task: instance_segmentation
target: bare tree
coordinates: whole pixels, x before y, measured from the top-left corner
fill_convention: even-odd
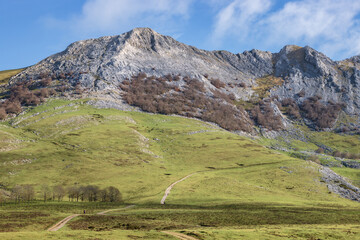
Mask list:
[[[62,201],[63,197],[64,197],[66,192],[63,186],[61,185],[57,185],[53,187],[53,201],[56,197],[58,201]]]
[[[41,189],[43,197],[44,202],[46,202],[51,196],[51,192],[50,188],[47,184],[43,184],[41,187]]]
[[[27,201],[32,201],[34,199],[35,195],[34,187],[32,185],[28,184],[22,186],[23,190],[22,192],[23,194],[23,199]]]
[[[24,197],[23,191],[23,187],[19,185],[17,185],[12,189],[11,194],[11,199],[15,201],[17,203],[21,201],[22,199],[23,201],[23,195]]]

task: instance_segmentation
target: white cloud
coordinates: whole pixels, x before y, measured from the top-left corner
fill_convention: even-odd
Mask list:
[[[82,12],[78,15],[66,20],[49,20],[50,24],[72,29],[76,33],[84,35],[95,33],[103,33],[116,32],[118,33],[136,27],[158,26],[161,28],[175,26],[175,22],[180,22],[188,18],[189,10],[191,4],[194,0],[109,0],[87,0],[82,8]]]
[[[280,47],[286,44],[305,44],[316,48],[324,52],[331,57],[339,58],[360,53],[360,25],[358,17],[360,13],[360,1],[346,0],[305,0],[289,2],[279,9],[270,9],[270,0],[244,1],[235,0],[220,11],[217,17],[213,32],[213,39],[220,39],[226,36],[236,36],[239,42],[253,42],[266,48],[273,47]],[[250,3],[251,6],[243,3]]]
[[[213,40],[218,43],[229,33],[232,34],[236,33],[243,38],[247,36],[253,24],[255,24],[258,17],[265,13],[269,10],[271,4],[270,0],[235,0],[228,5],[219,12],[216,17],[216,23],[214,29],[213,36]]]

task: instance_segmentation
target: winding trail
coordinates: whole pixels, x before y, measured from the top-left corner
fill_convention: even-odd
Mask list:
[[[165,204],[165,201],[167,197],[170,193],[171,189],[178,183],[182,181],[195,174],[197,173],[193,173],[191,174],[190,174],[179,180],[173,183],[166,189],[163,197],[160,202],[161,204]]]
[[[72,219],[80,215],[81,214],[74,214],[72,215],[71,215],[65,218],[57,223],[51,227],[46,230],[49,231],[56,231],[60,229],[65,226],[66,223],[68,222]]]
[[[198,239],[184,234],[175,232],[167,231],[162,231],[162,233],[163,233],[174,236],[175,237],[182,240],[198,240]]]
[[[97,215],[104,215],[109,212],[113,211],[122,210],[128,209],[136,206],[134,205],[129,205],[123,208],[113,209],[111,209],[101,212],[97,213]]]
[[[57,231],[63,227],[65,226],[65,224],[74,218],[83,214],[73,214],[63,219],[51,227],[46,230],[49,231]],[[111,211],[122,210],[123,210],[134,207],[136,205],[129,205],[123,208],[113,209],[111,209],[101,212],[97,213],[97,215],[104,215],[109,212]]]

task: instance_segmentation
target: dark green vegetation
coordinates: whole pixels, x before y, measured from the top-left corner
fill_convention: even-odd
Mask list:
[[[326,185],[320,182],[319,165],[313,162],[291,157],[266,148],[255,142],[201,121],[179,117],[104,109],[96,109],[86,104],[86,100],[69,101],[59,100],[50,100],[0,124],[0,179],[2,199],[10,200],[10,189],[19,184],[31,184],[37,201],[17,204],[7,203],[1,207],[0,228],[8,233],[0,234],[1,239],[26,239],[50,237],[69,239],[79,237],[116,238],[131,239],[135,236],[145,236],[149,239],[168,239],[172,237],[157,231],[170,229],[182,231],[199,239],[222,239],[230,236],[254,238],[264,236],[276,239],[281,235],[289,237],[296,233],[300,239],[327,237],[354,239],[355,233],[359,233],[359,203],[343,199],[327,190]],[[80,202],[68,202],[68,195],[61,202],[53,201],[43,202],[43,183],[51,188],[61,184],[64,188],[92,184],[103,188],[114,185],[122,194],[124,203]],[[295,153],[304,149],[316,151],[320,142],[339,151],[357,153],[358,136],[343,136],[332,133],[317,133],[309,131],[312,140],[307,143],[292,141]],[[61,219],[75,213],[81,213],[85,208],[88,215],[75,218],[63,229],[56,233],[41,232]],[[196,173],[175,186],[166,200],[166,205],[159,205],[166,188],[172,183],[192,173]],[[132,209],[109,212],[108,216],[92,215],[105,210],[120,208],[129,204],[136,204]],[[284,144],[287,148],[286,141],[258,139],[260,143],[271,146]],[[354,181],[358,178],[357,168],[347,172],[346,168],[338,168]],[[317,224],[310,231],[307,224]],[[334,231],[329,226],[339,225]],[[349,234],[344,235],[338,228]]]

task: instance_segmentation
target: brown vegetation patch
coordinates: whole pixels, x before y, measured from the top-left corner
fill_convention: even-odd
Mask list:
[[[191,117],[196,117],[208,121],[217,123],[222,127],[228,130],[234,130],[251,131],[251,122],[243,108],[241,107],[236,108],[232,103],[235,98],[233,94],[227,94],[218,90],[212,91],[212,96],[206,95],[204,85],[201,81],[187,77],[183,77],[184,84],[180,87],[178,84],[174,84],[174,77],[170,75],[163,77],[146,76],[145,74],[141,74],[132,77],[131,81],[124,81],[119,87],[124,91],[123,98],[128,104],[137,106],[148,112],[166,114],[176,114]]]

